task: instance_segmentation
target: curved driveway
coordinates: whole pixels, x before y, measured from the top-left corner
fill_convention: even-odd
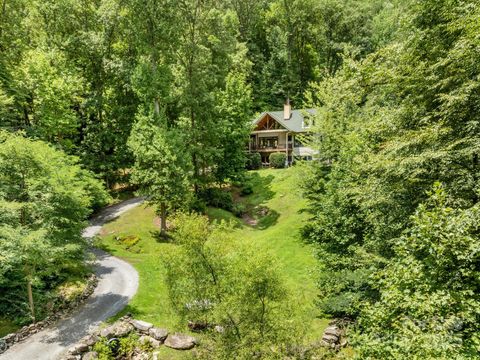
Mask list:
[[[59,320],[55,325],[44,329],[38,333],[31,336],[24,341],[16,344],[0,355],[0,360],[51,360],[61,358],[69,347],[86,335],[103,321],[117,313],[125,307],[136,292],[138,285],[138,275],[135,269],[129,264],[98,249],[92,250],[97,258],[95,272],[99,279],[99,283],[91,297],[76,311],[69,315],[68,319]],[[92,220],[89,227],[84,230],[83,237],[90,238],[95,236],[104,224],[115,219],[122,213],[140,204],[144,200],[141,198],[134,198],[104,209],[96,216]]]

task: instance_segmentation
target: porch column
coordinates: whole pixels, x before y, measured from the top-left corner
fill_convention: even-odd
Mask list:
[[[289,148],[288,139],[288,132],[286,132],[286,162],[285,164],[287,168],[289,164],[288,157]]]
[[[292,165],[294,162],[294,154],[293,150],[295,145],[295,136],[296,135],[292,134]]]

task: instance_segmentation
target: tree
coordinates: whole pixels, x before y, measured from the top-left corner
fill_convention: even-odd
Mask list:
[[[193,171],[192,180],[196,195],[204,187],[215,181],[214,174],[211,170],[217,165],[222,154],[222,145],[217,126],[218,117],[216,95],[225,88],[225,81],[231,69],[237,45],[236,35],[237,27],[237,19],[231,11],[222,12],[216,8],[217,1],[206,1],[188,0],[179,2],[178,10],[176,17],[180,31],[178,44],[175,53],[175,62],[173,68],[175,79],[174,95],[179,99],[178,105],[180,110],[178,126],[187,136],[188,150],[192,157]]]
[[[21,285],[14,281],[20,273],[22,281],[27,285],[28,301],[32,319],[35,320],[34,299],[34,287],[42,283],[47,276],[63,277],[62,273],[69,265],[83,263],[85,242],[81,235],[87,216],[91,213],[93,205],[103,205],[110,199],[93,175],[77,166],[77,158],[70,157],[40,141],[29,140],[20,135],[0,132],[0,204],[1,208],[0,225],[0,248],[3,255],[0,284],[3,306],[11,307],[18,302],[14,295]]]
[[[421,204],[412,219],[413,224],[398,241],[395,247],[395,259],[379,273],[375,285],[381,293],[379,301],[372,305],[366,303],[359,324],[361,331],[357,338],[360,356],[373,359],[396,358],[448,359],[472,359],[477,356],[480,342],[478,331],[478,312],[480,308],[480,296],[478,292],[478,279],[480,252],[478,233],[480,209],[477,205],[468,209],[452,208],[448,206],[444,189],[437,183],[426,204]]]
[[[226,179],[236,180],[240,178],[245,169],[246,158],[245,145],[248,141],[251,129],[252,107],[251,89],[246,80],[246,74],[249,70],[249,65],[247,60],[246,70],[245,65],[246,57],[240,53],[237,60],[238,67],[227,76],[225,89],[220,92],[217,108],[218,108],[218,116],[217,129],[222,146],[223,156],[218,159],[217,172],[216,178],[222,183]],[[242,60],[243,64],[239,64]]]
[[[310,204],[312,219],[305,229],[306,238],[317,244],[321,272],[319,284],[322,294],[319,304],[324,312],[337,316],[348,316],[357,320],[356,343],[361,358],[473,358],[479,341],[471,329],[478,325],[477,304],[471,271],[476,271],[475,258],[476,224],[467,222],[466,218],[476,218],[478,211],[478,113],[474,110],[478,104],[478,68],[473,61],[473,51],[479,47],[477,36],[479,13],[473,2],[413,1],[407,12],[401,18],[402,26],[388,44],[363,60],[346,59],[333,78],[326,79],[313,91],[316,104],[320,109],[316,120],[314,145],[319,151],[320,162],[311,164],[305,188]],[[443,191],[428,201],[427,191],[437,180],[444,184]],[[448,206],[438,199],[447,196]]]
[[[165,114],[161,113],[160,118],[150,115],[139,115],[133,128],[128,144],[135,157],[135,161],[132,176],[132,181],[140,186],[139,193],[147,196],[148,201],[156,205],[161,217],[161,235],[166,236],[167,226],[166,222],[167,214],[170,210],[184,207],[189,194],[190,185],[189,176],[191,164],[187,153],[182,150],[184,141],[179,133],[175,130],[167,130]]]
[[[182,318],[207,327],[217,325],[221,327],[221,333],[209,333],[207,340],[217,345],[205,354],[206,358],[264,358],[283,351],[282,346],[293,341],[289,336],[295,327],[282,319],[286,319],[289,311],[288,297],[281,277],[272,256],[257,251],[254,244],[238,245],[232,237],[232,227],[226,224],[211,225],[207,217],[196,214],[188,214],[180,213],[175,217],[172,235],[175,246],[163,258],[167,273],[167,283],[172,304]],[[298,332],[294,332],[298,342],[302,335]]]
[[[53,143],[58,144],[67,150],[72,150],[79,125],[77,115],[74,108],[79,106],[79,96],[83,88],[82,80],[73,70],[68,68],[66,60],[61,53],[54,51],[47,53],[37,50],[26,52],[24,60],[19,66],[16,78],[18,82],[16,88],[23,95],[22,103],[25,113],[25,130],[34,137]]]

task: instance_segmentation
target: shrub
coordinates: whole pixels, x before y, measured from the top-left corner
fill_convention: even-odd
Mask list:
[[[114,352],[111,345],[106,338],[101,338],[93,347],[93,351],[97,352],[99,360],[110,360],[115,358],[114,356]]]
[[[270,165],[274,168],[283,168],[285,167],[286,159],[286,154],[284,153],[271,153],[269,157]]]
[[[249,153],[247,156],[246,164],[246,168],[249,170],[253,170],[260,169],[262,164],[261,157],[260,153],[256,152],[258,153]]]
[[[140,240],[140,239],[138,236],[134,235],[131,235],[127,236],[115,236],[115,240],[121,244],[123,245],[126,250],[129,250],[137,244]]]
[[[233,202],[233,198],[231,193],[218,188],[209,188],[201,191],[200,197],[205,201],[207,205],[214,207],[220,208],[228,211],[232,211],[234,203]]]
[[[120,339],[119,346],[118,355],[123,356],[126,358],[131,358],[134,354],[135,350],[138,345],[139,336],[135,333],[131,333],[126,337]]]
[[[195,199],[191,202],[190,209],[192,210],[199,213],[205,213],[206,211],[207,206],[206,202],[202,199]]]
[[[244,204],[242,203],[235,203],[233,207],[233,208],[232,212],[235,216],[240,217],[245,213],[246,208]]]
[[[241,195],[244,196],[249,195],[253,193],[253,185],[251,183],[247,183],[243,185],[241,189]]]

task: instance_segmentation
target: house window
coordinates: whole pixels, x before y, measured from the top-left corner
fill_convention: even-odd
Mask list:
[[[277,148],[278,146],[278,137],[260,137],[259,140],[259,148]]]

